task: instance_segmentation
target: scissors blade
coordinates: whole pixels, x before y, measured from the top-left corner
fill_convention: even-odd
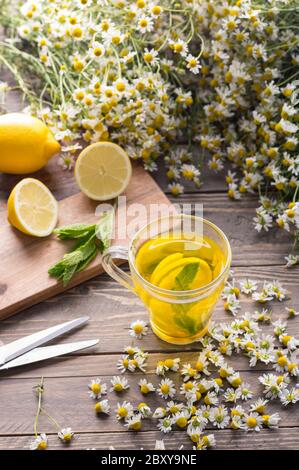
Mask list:
[[[42,347],[36,348],[26,353],[7,363],[0,367],[0,370],[6,370],[15,367],[29,364],[59,356],[64,355],[83,349],[91,347],[98,344],[99,340],[98,339],[94,340],[81,341],[65,344]]]
[[[0,366],[25,353],[67,332],[86,323],[90,319],[87,315],[74,320],[57,325],[33,334],[19,339],[4,346],[0,347]]]

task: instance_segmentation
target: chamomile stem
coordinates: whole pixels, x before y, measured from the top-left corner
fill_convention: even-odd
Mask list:
[[[42,399],[42,395],[44,390],[43,385],[44,378],[42,376],[40,382],[36,388],[38,395],[38,404],[37,411],[34,423],[34,434],[36,438],[38,437],[38,433],[37,431],[39,416],[41,412]]]

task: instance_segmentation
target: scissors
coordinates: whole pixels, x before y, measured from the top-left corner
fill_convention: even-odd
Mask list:
[[[0,371],[10,369],[10,368],[33,363],[43,360],[67,354],[96,345],[99,341],[98,339],[90,340],[40,347],[41,345],[50,341],[59,336],[87,323],[89,319],[87,315],[74,320],[57,325],[33,334],[22,338],[0,347]]]

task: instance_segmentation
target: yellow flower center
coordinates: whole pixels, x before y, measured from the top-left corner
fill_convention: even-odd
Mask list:
[[[119,392],[123,390],[123,385],[120,383],[115,383],[113,387],[114,391]]]
[[[164,394],[168,394],[170,389],[168,384],[163,384],[160,388],[160,389],[163,395]]]
[[[92,392],[96,393],[94,394],[99,394],[101,391],[101,385],[97,383],[95,383],[91,385],[91,388]]]
[[[118,416],[122,417],[120,418],[125,418],[128,414],[128,412],[126,408],[124,407],[120,407],[117,412]]]
[[[148,52],[144,54],[144,59],[145,61],[150,63],[153,59],[153,55],[149,52]]]
[[[256,418],[252,417],[250,417],[247,419],[247,423],[248,427],[253,428],[257,425],[257,422]]]
[[[174,362],[173,359],[166,359],[164,363],[166,367],[170,369],[174,366]]]
[[[145,394],[149,393],[149,389],[147,385],[141,385],[140,389],[141,393]]]
[[[44,440],[43,440],[40,442],[39,443],[37,447],[38,450],[45,450],[47,446],[47,442]]]
[[[137,431],[140,430],[142,425],[140,420],[134,422],[130,425],[130,429],[135,430],[133,431]]]
[[[185,428],[187,426],[188,422],[186,417],[181,417],[176,420],[176,425],[181,428]]]
[[[284,356],[282,356],[278,358],[277,362],[279,366],[283,367],[287,365],[287,358]]]
[[[126,87],[124,83],[122,82],[120,82],[116,84],[116,87],[117,91],[121,92],[125,91]],[[136,333],[141,333],[143,329],[142,325],[135,325],[137,326],[133,328]],[[136,331],[136,330],[137,327],[137,330],[140,330],[138,331]]]
[[[102,407],[100,403],[99,402],[95,404],[94,408],[97,413],[101,412],[102,411]]]
[[[188,63],[191,68],[196,67],[197,63],[197,61],[194,57],[193,59],[190,59]]]
[[[156,16],[157,16],[161,13],[162,9],[159,5],[154,5],[151,10],[152,14]]]
[[[67,433],[63,435],[63,438],[65,442],[70,442],[72,438],[72,434],[71,433]]]

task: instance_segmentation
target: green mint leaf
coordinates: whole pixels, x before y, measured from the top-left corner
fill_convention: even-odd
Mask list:
[[[176,290],[188,290],[196,275],[199,267],[200,262],[193,262],[195,263],[190,263],[184,266],[175,279],[175,286]]]
[[[99,248],[101,252],[105,251],[110,245],[112,235],[114,220],[114,210],[110,210],[110,211],[104,213],[104,214],[97,225],[96,226],[95,232],[97,239],[101,240],[101,245]]]
[[[73,224],[61,227],[60,227],[54,230],[54,233],[58,235],[58,238],[62,240],[65,239],[75,239],[80,238],[92,233],[95,229],[96,225],[94,224],[89,225],[85,224]]]

